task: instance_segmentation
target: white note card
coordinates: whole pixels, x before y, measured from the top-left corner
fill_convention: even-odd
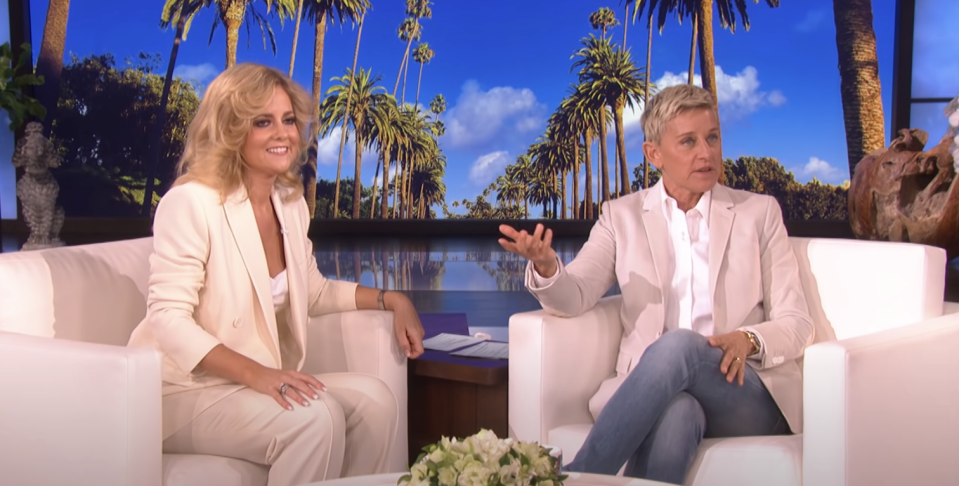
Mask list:
[[[459,335],[442,333],[423,341],[423,345],[425,349],[441,351],[450,351],[467,346],[470,346],[482,342],[483,339],[473,337],[465,335]]]
[[[490,342],[489,341],[449,354],[452,356],[471,357],[494,359],[508,359],[509,351],[507,343]]]

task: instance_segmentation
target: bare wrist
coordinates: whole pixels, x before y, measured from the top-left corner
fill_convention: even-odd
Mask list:
[[[402,293],[394,291],[386,291],[383,295],[383,301],[386,310],[394,311],[394,310],[410,303],[409,299]]]
[[[547,263],[539,262],[534,262],[533,267],[537,274],[544,278],[549,278],[556,274],[557,266],[555,260],[551,260]]]

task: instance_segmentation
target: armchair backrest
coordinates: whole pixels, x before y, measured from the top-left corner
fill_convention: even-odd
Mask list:
[[[149,257],[152,251],[152,237],[122,241],[0,254],[0,330],[39,336],[125,346],[131,333],[146,314],[146,297],[149,273]]]
[[[946,262],[946,252],[940,248],[918,244],[881,241],[790,237],[799,264],[802,281],[810,313],[816,324],[816,342],[849,338],[910,324],[941,315],[943,310]]]

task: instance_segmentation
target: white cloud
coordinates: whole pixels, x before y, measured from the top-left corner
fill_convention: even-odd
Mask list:
[[[510,160],[509,154],[505,151],[497,151],[480,156],[475,160],[471,166],[469,175],[471,181],[478,186],[485,186],[492,182],[499,175],[503,173]]]
[[[317,162],[321,165],[331,165],[335,166],[338,162],[340,141],[342,130],[340,126],[336,126],[326,137],[321,138],[318,143],[317,156]],[[343,170],[350,168],[349,174],[342,175],[345,177],[352,177],[352,170],[355,160],[355,141],[352,137],[352,132],[348,131],[343,154]],[[365,147],[362,156],[361,162],[364,167],[369,166],[373,168],[378,161],[378,153]]]
[[[760,84],[756,67],[748,66],[735,75],[726,74],[718,64],[716,71],[717,96],[719,104],[720,117],[725,121],[744,117],[765,106],[777,107],[782,105],[787,101],[785,96],[778,90],[767,92],[759,90]],[[667,71],[655,84],[659,90],[673,85],[684,84],[688,82],[688,71],[678,74]],[[702,80],[700,75],[694,75],[694,84],[702,87]]]
[[[179,65],[174,68],[174,76],[179,77],[187,82],[191,81],[204,84],[216,77],[221,72],[211,62],[197,65]]]
[[[826,9],[809,10],[804,17],[798,23],[794,25],[794,29],[800,32],[806,33],[815,31],[829,20],[830,12]]]
[[[468,81],[464,86],[455,106],[452,107],[444,118],[447,129],[446,135],[452,148],[458,148],[481,145],[502,134],[522,134],[538,131],[544,126],[547,114],[546,106],[538,102],[534,93],[528,88],[495,87],[483,92],[475,81]]]
[[[828,162],[817,157],[813,156],[809,160],[798,172],[807,178],[816,177],[818,180],[826,182],[834,182],[841,178],[844,174],[837,167],[833,166]]]

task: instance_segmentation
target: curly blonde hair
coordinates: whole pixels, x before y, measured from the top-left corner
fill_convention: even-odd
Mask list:
[[[244,184],[244,173],[247,164],[242,156],[241,149],[252,126],[254,117],[262,114],[271,101],[276,87],[283,89],[289,97],[294,111],[295,124],[300,135],[299,154],[287,172],[277,178],[279,184],[290,189],[285,196],[288,201],[303,195],[301,170],[305,162],[310,141],[308,132],[312,119],[312,97],[299,85],[283,73],[271,67],[252,63],[242,63],[225,70],[213,80],[205,92],[196,114],[188,127],[184,151],[177,165],[177,177],[174,186],[191,181],[200,182],[219,191],[223,199]]]
[[[682,112],[697,109],[705,109],[714,110],[713,100],[709,91],[697,86],[686,84],[681,84],[665,88],[650,99],[640,119],[641,126],[646,136],[646,139],[655,143],[659,143],[667,123]]]

